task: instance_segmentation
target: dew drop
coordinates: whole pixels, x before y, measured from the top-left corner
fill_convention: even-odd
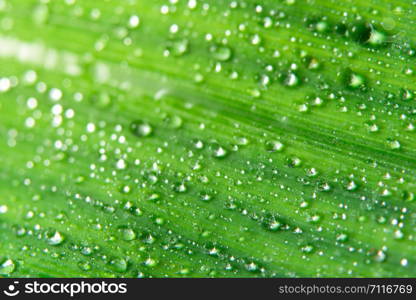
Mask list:
[[[200,199],[203,201],[209,201],[213,199],[211,198],[213,198],[211,194],[207,192],[201,192],[200,195]]]
[[[136,234],[134,230],[129,228],[122,228],[121,231],[121,236],[123,240],[127,241],[131,241],[135,239],[136,238]]]
[[[386,260],[387,256],[385,252],[381,250],[379,250],[374,257],[374,260],[377,262],[384,262]]]
[[[217,144],[214,144],[212,147],[212,153],[214,157],[219,158],[224,158],[228,153],[228,151],[223,147]]]
[[[121,170],[126,168],[127,165],[125,161],[126,160],[120,159],[116,162],[116,168]]]
[[[347,85],[348,87],[353,89],[357,89],[364,86],[365,84],[365,80],[364,76],[361,75],[356,73],[350,72],[351,73],[347,75]]]
[[[357,185],[355,182],[356,181],[351,181],[347,184],[346,188],[348,191],[352,191],[356,190],[358,186]]]
[[[343,243],[347,241],[348,241],[348,235],[345,233],[341,233],[336,236],[336,241],[339,242]]]
[[[232,52],[230,48],[225,46],[219,46],[215,45],[210,48],[210,51],[214,59],[221,61],[226,61],[230,59],[232,55]]]
[[[272,140],[274,141],[270,141],[266,142],[265,147],[266,147],[266,151],[271,152],[275,152],[282,151],[284,145],[279,141],[278,141]]]
[[[4,205],[0,205],[0,214],[3,214],[7,212],[8,210],[8,206]]]
[[[302,247],[301,250],[304,253],[309,254],[313,252],[314,251],[314,247],[311,245],[306,245]]]
[[[16,266],[13,260],[9,259],[4,259],[0,264],[0,275],[9,275],[15,270]]]
[[[373,29],[370,34],[370,36],[367,42],[372,46],[380,46],[384,44],[386,40],[386,35],[383,33],[374,29]]]
[[[289,72],[285,77],[283,81],[283,83],[285,86],[292,87],[299,85],[300,81],[298,76],[293,72]]]
[[[247,271],[252,272],[257,272],[259,269],[259,267],[256,263],[252,262],[247,264],[246,263],[246,267]]]
[[[131,15],[128,22],[128,26],[131,28],[136,28],[138,27],[140,23],[140,19],[139,16],[135,15]]]
[[[59,101],[62,97],[63,94],[61,90],[57,88],[52,88],[49,93],[49,98],[53,101]]]
[[[399,141],[397,140],[388,140],[387,142],[389,147],[394,150],[397,150],[401,148],[401,145]]]
[[[148,258],[144,261],[144,265],[148,267],[153,267],[157,265],[157,261],[155,259],[148,257],[150,258]]]
[[[135,121],[133,121],[130,125],[130,130],[135,136],[140,137],[146,137],[151,135],[153,131],[153,130],[150,124],[139,120]]]
[[[55,246],[59,245],[63,243],[65,239],[63,235],[63,234],[58,231],[54,230],[49,230],[45,232],[45,237],[48,244],[51,245]]]
[[[178,57],[182,56],[188,52],[189,50],[189,41],[186,39],[175,39],[177,40],[172,40],[168,42],[167,50],[169,51],[168,53],[176,57]]]
[[[88,271],[92,269],[90,268],[92,268],[90,263],[88,262],[82,261],[78,263],[78,267],[83,271]]]
[[[294,168],[292,167],[297,167],[301,165],[302,161],[298,158],[296,157],[292,157],[294,158],[288,158],[287,160],[288,166]]]
[[[400,265],[405,267],[408,266],[408,260],[405,258],[404,258],[400,260]]]
[[[110,261],[110,265],[114,271],[121,273],[122,273],[126,272],[128,265],[127,261],[125,259],[121,258],[117,258]]]

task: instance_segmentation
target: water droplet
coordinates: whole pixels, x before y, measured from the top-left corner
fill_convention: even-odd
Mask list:
[[[125,259],[121,258],[117,258],[110,261],[110,265],[114,271],[121,273],[127,272],[126,271],[128,267],[128,263]]]
[[[212,200],[213,196],[210,193],[206,192],[200,192],[200,199],[203,201],[208,201]]]
[[[194,147],[197,149],[201,149],[205,146],[204,145],[203,141],[199,140],[194,140]]]
[[[13,260],[9,259],[4,259],[0,264],[0,275],[9,275],[15,270],[16,266]]]
[[[116,162],[116,168],[121,170],[126,168],[127,166],[126,162],[124,161],[126,160],[120,159]]]
[[[95,124],[93,123],[88,123],[86,127],[87,132],[91,133],[95,132],[96,128]]]
[[[265,147],[266,147],[266,151],[270,152],[274,152],[281,151],[283,150],[283,146],[285,146],[279,141],[274,140],[272,141],[267,141]]]
[[[52,229],[47,231],[46,231],[44,236],[48,244],[51,245],[55,246],[59,245],[63,243],[65,239],[63,235],[63,234],[58,231]]]
[[[336,241],[339,242],[343,243],[347,241],[348,241],[348,235],[345,233],[341,233],[336,236]]]
[[[259,266],[254,262],[249,262],[251,263],[246,264],[246,269],[250,272],[257,272],[259,270]]]
[[[291,167],[297,167],[301,165],[301,160],[299,158],[295,157],[287,159],[288,166]]]
[[[144,265],[148,267],[153,267],[157,265],[157,261],[155,259],[148,257],[150,258],[148,258],[144,261]]]
[[[135,239],[136,238],[136,234],[134,230],[129,228],[124,228],[120,229],[121,232],[121,236],[123,240],[127,241],[131,241]]]
[[[306,57],[304,60],[306,67],[311,70],[318,70],[321,66],[321,64],[317,58],[313,57]]]
[[[283,83],[285,86],[292,87],[299,85],[300,81],[298,76],[293,72],[290,72],[284,77],[283,82]]]
[[[409,202],[413,201],[415,198],[415,196],[413,192],[405,191],[402,193],[402,197],[404,201]]]
[[[283,226],[283,224],[277,217],[273,216],[267,216],[263,219],[262,224],[267,230],[272,231],[276,231],[280,230]]]
[[[0,214],[3,214],[7,212],[8,210],[8,206],[4,205],[0,205]]]
[[[150,124],[139,120],[135,121],[130,124],[130,129],[133,134],[138,137],[146,137],[151,135],[153,131],[153,130]]]
[[[320,21],[316,23],[315,27],[316,31],[323,33],[324,32],[328,31],[329,26],[327,22],[323,21]]]
[[[86,255],[84,256],[88,256],[92,254],[93,252],[93,248],[88,246],[83,246],[81,249],[81,254]]]
[[[53,101],[58,101],[62,98],[63,94],[61,90],[57,88],[52,88],[49,93],[49,98]]]
[[[413,100],[415,96],[414,92],[408,89],[402,89],[401,92],[401,96],[403,100]]]
[[[177,40],[172,40],[168,42],[168,46],[167,47],[168,53],[172,55],[177,57],[181,56],[185,54],[189,51],[189,41],[186,39],[175,39]]]
[[[254,45],[259,45],[262,41],[261,37],[259,36],[261,35],[255,34],[251,37],[251,44]]]
[[[381,250],[379,250],[374,257],[374,260],[377,262],[383,262],[385,261],[387,257],[386,253]]]
[[[301,250],[304,253],[309,254],[313,252],[314,251],[314,247],[311,245],[306,245],[302,247]]]
[[[350,72],[348,73],[346,77],[347,79],[347,85],[348,87],[353,89],[357,89],[364,86],[365,84],[365,80],[364,76],[361,75],[356,73]]]
[[[139,16],[135,15],[131,15],[128,22],[128,26],[131,28],[136,28],[138,27],[140,23],[140,19]]]
[[[166,117],[164,120],[167,124],[170,127],[176,129],[180,128],[182,126],[183,122],[182,118],[178,116],[172,116],[170,117]]]
[[[399,239],[399,240],[404,238],[404,234],[403,231],[399,230],[395,230],[394,233],[394,237],[395,239]]]
[[[174,188],[174,191],[179,193],[183,193],[187,191],[187,188],[185,184],[183,183],[177,183],[179,184],[175,184],[173,190]]]
[[[405,258],[401,259],[400,262],[401,266],[402,266],[406,267],[408,264],[408,260]]]
[[[388,140],[387,142],[389,147],[394,150],[397,150],[401,148],[401,145],[399,141],[397,140]]]
[[[356,190],[358,186],[357,185],[355,181],[350,181],[349,183],[348,181],[346,188],[348,191],[352,191]]]
[[[224,158],[228,153],[228,151],[223,147],[218,144],[213,144],[212,147],[212,152],[214,157],[219,158]]]
[[[232,52],[230,48],[225,46],[217,45],[210,47],[210,49],[211,53],[214,59],[221,61],[226,61],[230,59],[232,55]]]
[[[380,46],[384,44],[386,40],[386,35],[383,33],[374,29],[372,29],[370,35],[370,36],[367,41],[371,46]]]
[[[78,263],[78,267],[83,271],[88,271],[92,269],[90,268],[92,268],[90,263],[88,262],[82,261]]]

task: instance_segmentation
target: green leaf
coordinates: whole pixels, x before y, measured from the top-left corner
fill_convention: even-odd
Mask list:
[[[415,102],[414,69],[416,50],[414,29],[415,5],[409,1],[258,0],[234,1],[229,0],[77,1],[0,0],[0,276],[85,277],[406,277],[415,276],[416,174]]]

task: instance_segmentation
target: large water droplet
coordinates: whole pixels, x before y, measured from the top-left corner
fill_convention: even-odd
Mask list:
[[[4,259],[0,264],[0,275],[9,275],[15,270],[16,266],[13,260],[9,259]]]

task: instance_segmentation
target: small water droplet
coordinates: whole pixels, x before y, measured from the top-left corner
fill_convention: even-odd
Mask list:
[[[153,267],[157,265],[157,261],[155,259],[148,257],[150,258],[148,258],[144,261],[144,265],[148,267]]]
[[[290,72],[284,77],[283,82],[283,83],[285,86],[292,87],[299,85],[300,81],[298,76],[294,72]]]
[[[127,241],[131,241],[135,239],[136,238],[136,234],[134,230],[130,228],[124,228],[120,229],[121,232],[121,236],[123,240]]]
[[[386,260],[387,256],[385,252],[381,250],[379,250],[374,257],[374,260],[377,262],[384,262]]]
[[[214,157],[219,158],[224,158],[228,153],[228,151],[223,147],[218,144],[213,144],[212,147],[212,152]]]
[[[227,61],[231,58],[232,54],[232,52],[230,48],[226,46],[216,45],[215,45],[210,48],[210,51],[214,59],[221,61]]]
[[[365,80],[364,76],[361,75],[353,72],[348,72],[350,73],[346,76],[347,80],[347,85],[348,87],[353,89],[357,89],[364,86],[365,84]]]
[[[62,233],[61,233],[58,231],[52,229],[47,231],[46,231],[44,236],[48,244],[51,245],[56,246],[61,244],[64,242],[65,238]]]
[[[348,235],[345,233],[341,233],[336,236],[336,241],[339,242],[343,243],[348,241]]]
[[[388,140],[387,142],[389,147],[394,150],[397,150],[401,148],[401,145],[399,141],[397,140]]]
[[[408,260],[405,258],[401,259],[400,262],[401,266],[405,266],[404,267],[408,266]]]
[[[88,271],[92,269],[90,268],[92,268],[90,263],[88,262],[82,261],[78,263],[78,267],[83,271]]]
[[[259,270],[259,266],[254,262],[249,262],[251,263],[246,264],[246,269],[250,272],[257,272]]]
[[[140,19],[139,16],[135,15],[134,15],[130,16],[130,17],[128,21],[128,26],[131,28],[136,28],[138,27],[140,23]]]
[[[116,162],[116,168],[121,170],[126,168],[127,166],[126,162],[124,161],[126,160],[120,159]]]
[[[311,245],[306,245],[302,247],[301,246],[301,251],[304,253],[309,254],[313,252],[314,251],[314,247]]]
[[[279,141],[274,140],[270,141],[267,141],[265,147],[266,147],[266,151],[271,152],[275,152],[282,151],[284,145]]]
[[[121,258],[117,258],[110,261],[110,265],[114,271],[121,273],[127,272],[126,271],[128,267],[128,263],[125,259]]]
[[[133,121],[130,125],[130,129],[133,134],[138,137],[146,137],[151,135],[153,131],[152,126],[148,123],[138,120],[137,121]]]
[[[189,41],[186,39],[176,39],[168,42],[168,46],[167,47],[168,53],[172,55],[177,57],[182,56],[188,52],[189,50]]]

